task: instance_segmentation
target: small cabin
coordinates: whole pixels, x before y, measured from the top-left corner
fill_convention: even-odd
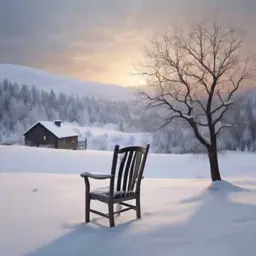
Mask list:
[[[70,127],[63,124],[59,119],[55,121],[40,121],[35,124],[24,133],[25,141],[25,145],[31,146],[42,147],[48,147],[62,149],[77,149],[78,145],[78,134]]]

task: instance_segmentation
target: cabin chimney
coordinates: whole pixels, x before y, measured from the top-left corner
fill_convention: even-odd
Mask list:
[[[55,120],[54,122],[56,126],[61,127],[61,121],[59,120]]]

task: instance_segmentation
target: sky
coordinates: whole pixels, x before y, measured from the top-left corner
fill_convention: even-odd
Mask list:
[[[29,66],[49,71],[54,74],[73,77],[83,80],[123,85],[127,86],[136,84],[137,80],[134,74],[134,67],[142,58],[142,51],[147,39],[169,27],[187,24],[205,19],[211,15],[216,14],[234,25],[245,29],[251,46],[256,45],[256,31],[255,27],[256,21],[256,0],[250,0],[116,0],[0,0],[0,62]]]

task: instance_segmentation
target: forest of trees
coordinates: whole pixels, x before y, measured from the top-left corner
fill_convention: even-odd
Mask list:
[[[71,123],[75,122],[82,126],[93,124],[98,126],[110,123],[116,124],[123,130],[125,126],[128,129],[132,129],[132,123],[129,111],[128,105],[122,102],[103,100],[105,99],[87,98],[81,98],[77,96],[72,96],[62,93],[56,95],[54,91],[48,92],[38,89],[35,87],[28,87],[27,85],[19,86],[8,81],[9,80],[4,80],[0,85],[0,141],[9,140],[18,140],[26,129],[37,121],[40,120],[53,120],[58,119]]]
[[[153,132],[152,148],[155,153],[186,153],[191,152],[195,153],[204,151],[198,143],[189,129],[180,123],[174,123],[162,130],[154,132],[160,115],[153,110],[143,111],[135,104],[129,102],[108,100],[92,98],[82,98],[78,96],[71,96],[63,93],[55,94],[54,91],[48,92],[32,87],[26,85],[20,86],[5,80],[0,83],[0,143],[6,142],[19,143],[23,142],[23,134],[26,129],[38,120],[49,120],[60,119],[64,121],[72,123],[74,122],[82,126],[90,125],[101,126],[108,124],[115,124],[120,131],[129,132]],[[219,148],[222,150],[231,150],[256,151],[256,91],[252,89],[246,93],[241,94],[239,103],[227,116],[234,125],[229,130],[224,130],[219,139]]]

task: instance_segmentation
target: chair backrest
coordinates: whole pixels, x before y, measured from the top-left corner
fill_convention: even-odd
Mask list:
[[[140,147],[136,146],[121,148],[120,150],[119,145],[115,146],[113,158],[112,165],[111,173],[112,177],[110,184],[110,195],[114,191],[127,193],[132,191],[136,193],[140,193],[140,186],[147,157],[150,145],[149,144],[145,147]]]

